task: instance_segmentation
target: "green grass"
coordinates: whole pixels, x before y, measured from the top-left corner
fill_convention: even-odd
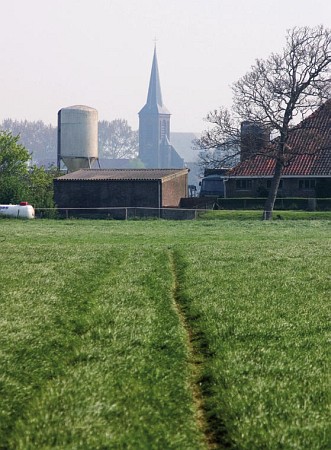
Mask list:
[[[205,434],[221,449],[224,445],[241,449],[328,449],[329,366],[330,280],[330,221],[306,220],[263,222],[247,216],[243,221],[219,220],[219,210],[213,216],[207,212],[204,219],[189,222],[159,221],[22,221],[0,220],[1,293],[0,340],[0,449],[151,449],[203,449],[208,447]]]
[[[216,211],[212,210],[209,210],[205,212],[203,211],[199,212],[199,218],[206,220],[206,219],[213,220],[262,220],[263,214],[262,210],[220,210]],[[331,220],[331,211],[316,211],[312,212],[306,211],[279,211],[275,210],[273,214],[273,221],[284,220]]]
[[[330,320],[330,243],[310,238],[304,242],[301,237],[289,236],[287,228],[285,238],[255,241],[224,242],[211,248],[201,248],[199,253],[186,253],[187,267],[196,267],[195,273],[186,269],[182,285],[184,302],[194,322],[194,328],[198,334],[203,330],[203,338],[197,343],[211,355],[207,360],[202,378],[208,396],[207,407],[214,427],[223,422],[226,430],[226,436],[220,428],[220,441],[233,443],[236,448],[247,449],[302,448],[311,449],[329,448],[328,405],[329,362]]]

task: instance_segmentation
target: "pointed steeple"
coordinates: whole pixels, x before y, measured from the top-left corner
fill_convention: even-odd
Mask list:
[[[154,52],[148,92],[146,105],[139,111],[139,158],[144,164],[146,168],[183,168],[183,161],[169,142],[170,136],[170,113],[163,103],[160,84],[158,66],[156,52],[156,48],[154,48]]]
[[[143,112],[149,112],[151,113],[156,112],[160,114],[170,114],[169,112],[163,103],[160,83],[159,76],[158,65],[156,51],[156,47],[155,45],[153,59],[148,92],[147,101],[145,105],[141,110],[139,114]]]

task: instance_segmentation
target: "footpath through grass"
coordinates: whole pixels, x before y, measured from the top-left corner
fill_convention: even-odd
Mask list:
[[[140,221],[134,222],[94,221],[30,221],[0,220],[1,289],[0,376],[0,449],[151,449],[202,449],[210,447],[205,436],[213,436],[214,448],[265,449],[329,449],[328,406],[329,374],[328,331],[330,303],[330,221],[279,221],[271,223],[200,220],[193,222]],[[204,415],[196,401],[202,394]]]

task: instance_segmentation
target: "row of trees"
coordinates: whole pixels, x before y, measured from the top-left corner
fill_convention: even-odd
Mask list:
[[[241,123],[246,121],[260,126],[274,137],[270,145],[257,145],[259,154],[275,161],[273,178],[265,208],[264,217],[270,220],[283,169],[290,164],[298,153],[298,149],[293,150],[288,144],[292,131],[297,130],[300,122],[312,112],[324,101],[331,98],[331,31],[321,26],[314,28],[305,27],[289,30],[286,37],[286,44],[281,54],[273,54],[266,60],[258,59],[249,72],[233,85],[233,105],[231,109],[220,108],[209,113],[206,120],[213,125],[196,142],[203,165],[229,166],[236,163],[241,141]],[[56,128],[46,125],[42,122],[18,122],[9,119],[0,124],[0,128],[11,132],[1,132],[0,149],[0,202],[21,200],[24,192],[25,198],[33,202],[33,190],[37,196],[36,185],[49,186],[46,172],[36,167],[26,168],[31,152],[34,163],[46,159],[46,155],[56,157]],[[138,150],[138,135],[122,118],[111,122],[103,121],[99,123],[99,156],[107,158],[136,158]],[[311,130],[302,130],[308,133],[311,140]],[[41,196],[46,195],[47,188],[44,192]]]
[[[46,161],[51,161],[56,163],[57,157],[57,128],[51,125],[47,125],[42,121],[31,122],[26,120],[20,121],[10,119],[6,119],[0,125],[0,130],[10,131],[14,137],[20,135],[19,143],[29,150],[32,157],[32,161],[36,164],[42,164]],[[125,158],[132,159],[137,157],[138,153],[138,133],[131,128],[126,120],[122,119],[116,119],[110,122],[108,121],[99,121],[98,132],[99,157],[108,159],[119,158]]]
[[[268,198],[265,205],[264,218],[271,219],[275,201],[283,169],[290,164],[298,153],[298,149],[293,149],[287,144],[292,131],[298,129],[298,124],[326,100],[331,98],[331,75],[330,71],[331,53],[331,30],[321,26],[313,28],[305,27],[288,30],[286,37],[286,44],[282,52],[278,54],[273,53],[267,60],[258,59],[249,72],[236,82],[233,86],[233,105],[231,109],[222,107],[209,113],[205,119],[213,126],[202,133],[201,138],[195,142],[200,152],[201,165],[206,166],[228,166],[237,161],[241,142],[241,123],[247,121],[260,126],[269,132],[274,138],[270,145],[260,145],[259,154],[275,161],[274,173]],[[312,130],[303,130],[312,139]],[[320,151],[327,150],[320,147]],[[249,157],[255,157],[256,153]]]
[[[34,163],[38,164],[44,161],[52,161],[56,162],[57,154],[57,129],[51,125],[47,125],[42,121],[31,121],[23,120],[21,121],[9,119],[5,119],[0,125],[0,130],[11,132],[12,136],[19,136],[19,143],[28,149]]]
[[[138,157],[138,132],[133,130],[125,119],[116,119],[110,122],[106,121],[100,121],[98,127],[98,134],[99,156],[104,158],[115,159],[125,158],[128,159],[133,159]]]
[[[32,204],[37,208],[54,208],[53,191],[53,178],[59,175],[55,166],[57,155],[57,129],[40,121],[35,122],[23,121],[14,121],[6,118],[0,125],[0,160],[0,203],[4,204],[11,203],[15,204],[23,200]],[[117,119],[111,122],[103,121],[99,122],[99,157],[104,158],[128,158],[134,161],[138,153],[138,134],[130,128],[126,120]],[[45,169],[40,164],[48,163],[54,165]]]

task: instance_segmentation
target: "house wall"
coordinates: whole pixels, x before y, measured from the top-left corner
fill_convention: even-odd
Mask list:
[[[270,184],[271,179],[261,178],[262,179],[251,178],[230,179],[226,183],[227,197],[231,198],[254,197],[265,197],[270,187],[269,182]],[[279,191],[278,196],[283,197],[315,197],[315,186],[318,182],[318,178],[300,177],[302,178],[288,178],[282,179]]]
[[[188,197],[188,174],[184,174],[168,180],[167,180],[162,183],[162,207],[175,207],[179,206],[180,200],[183,197]]]
[[[64,181],[54,180],[54,196],[56,205],[60,208],[86,208],[109,207],[151,207],[155,208],[159,207],[159,180],[143,181],[94,181],[78,180]]]
[[[226,196],[229,198],[253,197],[257,196],[257,186],[260,184],[254,179],[245,179],[247,186],[247,188],[243,188],[239,189],[237,187],[237,179],[231,179],[230,177],[226,183]]]
[[[281,192],[283,197],[305,197],[303,198],[315,197],[315,189],[314,184],[316,187],[317,180],[311,178],[307,179],[303,178],[299,178],[287,179],[282,182],[284,186]],[[308,186],[305,187],[305,182],[308,181]]]

